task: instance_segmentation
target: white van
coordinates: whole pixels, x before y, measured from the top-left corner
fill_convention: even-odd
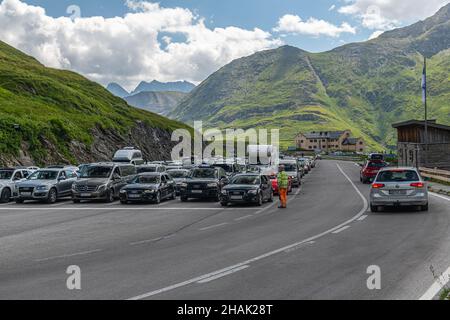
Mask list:
[[[127,147],[122,149],[121,149],[116,152],[112,160],[113,162],[120,163],[128,163],[136,165],[140,165],[145,163],[143,156],[141,151],[132,147]]]

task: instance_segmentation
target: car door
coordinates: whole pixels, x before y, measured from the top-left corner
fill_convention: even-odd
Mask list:
[[[265,199],[269,199],[270,197],[271,189],[271,185],[269,185],[269,181],[267,177],[265,176],[261,176],[261,188],[263,192],[263,198]]]
[[[74,170],[65,170],[66,177],[66,181],[64,182],[64,186],[66,190],[67,194],[71,194],[72,186],[76,181],[78,176]]]
[[[122,175],[121,168],[117,167],[115,167],[112,174],[112,188],[114,192],[114,196],[118,196],[121,188],[122,188],[126,183]]]
[[[171,176],[166,174],[167,186],[167,195],[169,195],[175,192],[175,181],[170,177]]]
[[[15,194],[17,191],[17,184],[23,181],[24,177],[22,171],[16,171],[11,179],[11,190],[12,194]]]
[[[58,173],[57,178],[56,186],[58,196],[63,196],[67,194],[68,189],[67,185],[67,179],[66,172],[63,170],[62,170]]]

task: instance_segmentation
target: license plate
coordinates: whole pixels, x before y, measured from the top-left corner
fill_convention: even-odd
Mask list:
[[[33,194],[30,192],[21,192],[20,194],[23,196],[30,196]]]
[[[142,196],[138,194],[129,194],[128,197],[131,198],[139,198]]]
[[[83,197],[91,197],[91,194],[89,193],[81,193],[80,196]]]
[[[232,200],[242,200],[243,198],[241,195],[237,196],[239,195],[234,195],[229,198]]]
[[[406,191],[404,190],[390,190],[389,193],[391,195],[406,195]]]
[[[203,192],[202,190],[192,190],[192,194],[193,193],[199,194]]]

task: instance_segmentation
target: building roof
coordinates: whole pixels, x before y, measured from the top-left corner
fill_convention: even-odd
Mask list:
[[[413,126],[423,126],[425,125],[425,121],[421,120],[407,120],[409,121],[405,121],[393,124],[392,127],[397,129],[402,127]],[[428,127],[430,127],[450,131],[450,126],[445,125],[441,124],[437,124],[437,121],[434,119],[430,120],[428,120],[427,123]]]
[[[312,132],[304,133],[303,135],[308,139],[337,139],[341,137],[345,132],[346,131],[322,131],[320,132]]]

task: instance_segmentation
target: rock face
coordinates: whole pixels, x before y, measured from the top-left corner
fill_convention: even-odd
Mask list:
[[[428,76],[430,117],[439,119],[441,123],[450,124],[450,28],[450,3],[432,17],[408,27],[386,32],[376,39],[365,42],[349,44],[324,53],[310,53],[290,46],[259,52],[253,55],[233,61],[213,74],[188,95],[169,116],[189,124],[196,120],[202,120],[209,126],[243,128],[279,128],[282,139],[292,145],[294,136],[300,131],[338,130],[351,129],[354,135],[363,137],[371,149],[396,148],[396,137],[390,123],[413,118],[422,119],[424,113],[421,100],[421,77],[424,57],[428,57]]]
[[[140,92],[134,95],[123,98],[132,106],[156,113],[165,116],[172,112],[182,99],[186,97],[187,93],[171,91],[167,92]]]
[[[129,106],[124,100],[114,96],[102,86],[75,73],[47,68],[31,57],[0,41],[0,166],[13,165],[23,165],[76,164],[90,162],[111,160],[115,151],[126,146],[134,146],[142,150],[145,158],[149,160],[169,159],[173,144],[170,140],[173,130],[180,128],[191,130],[188,126],[152,113]]]

